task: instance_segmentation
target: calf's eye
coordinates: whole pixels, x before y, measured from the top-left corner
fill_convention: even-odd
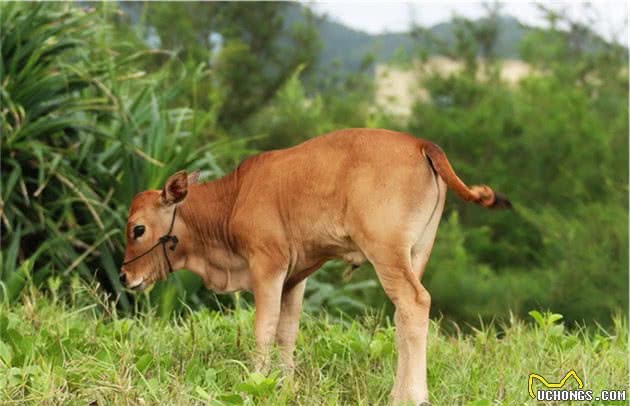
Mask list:
[[[133,228],[133,238],[136,239],[137,239],[144,234],[145,230],[145,226],[143,225],[138,225]]]

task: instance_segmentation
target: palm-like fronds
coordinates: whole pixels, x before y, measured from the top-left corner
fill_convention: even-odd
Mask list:
[[[0,91],[2,143],[0,193],[1,197],[2,243],[0,278],[6,297],[15,298],[28,277],[38,284],[52,273],[67,275],[76,272],[89,279],[96,274],[113,291],[120,292],[117,275],[123,248],[122,239],[118,231],[124,227],[127,207],[134,194],[148,188],[157,188],[174,171],[215,161],[209,150],[213,145],[200,136],[212,118],[212,114],[200,114],[189,108],[169,108],[182,90],[176,82],[164,89],[164,69],[148,75],[141,70],[139,60],[153,52],[124,49],[113,49],[109,30],[102,13],[81,10],[73,5],[2,3],[0,34],[1,58],[0,63],[1,85]],[[193,73],[199,79],[206,71],[199,69]],[[129,304],[123,293],[120,303],[125,307]]]
[[[2,143],[2,244],[20,248],[12,250],[12,255],[3,256],[1,279],[15,281],[20,265],[28,258],[40,269],[34,274],[41,278],[54,269],[61,270],[94,242],[83,238],[89,231],[76,226],[90,215],[99,229],[104,229],[98,206],[99,197],[86,180],[87,171],[80,161],[85,149],[81,144],[88,134],[97,134],[99,130],[89,112],[107,107],[103,99],[98,97],[98,92],[92,92],[87,72],[68,66],[65,62],[74,58],[77,67],[82,63],[80,49],[93,33],[89,24],[90,15],[68,7],[52,7],[42,4],[23,5],[15,3],[4,3],[1,15],[1,58],[0,62],[1,86],[0,91]],[[87,272],[85,265],[80,264],[81,271]],[[70,34],[81,32],[81,36]]]

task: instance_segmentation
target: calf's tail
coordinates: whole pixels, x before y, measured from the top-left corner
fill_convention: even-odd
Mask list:
[[[421,140],[421,145],[422,151],[432,167],[454,193],[463,200],[475,203],[487,208],[496,209],[511,208],[512,204],[507,197],[495,192],[487,185],[475,185],[468,187],[455,173],[442,149],[437,145],[425,140]]]

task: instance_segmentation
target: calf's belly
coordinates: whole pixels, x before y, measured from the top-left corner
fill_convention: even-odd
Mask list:
[[[289,276],[285,285],[285,290],[296,285],[319,269],[327,260],[340,259],[351,265],[357,266],[366,261],[366,255],[353,243],[351,244],[344,244],[340,246],[320,248],[311,253],[307,253],[304,260],[297,263],[293,270],[289,272]]]

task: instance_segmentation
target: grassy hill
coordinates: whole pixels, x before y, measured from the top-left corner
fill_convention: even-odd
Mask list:
[[[53,296],[44,297],[34,289],[17,305],[0,304],[0,404],[48,404],[162,404],[261,405],[386,404],[393,380],[396,360],[393,326],[375,315],[353,320],[336,320],[326,316],[304,315],[298,341],[295,376],[290,380],[276,370],[265,376],[251,372],[251,356],[254,346],[252,309],[218,312],[203,309],[174,320],[159,319],[152,310],[132,319],[118,316],[115,306],[97,293],[98,287],[77,287],[64,303]],[[507,326],[487,326],[469,335],[447,335],[439,322],[431,321],[429,336],[428,375],[431,400],[435,405],[458,404],[486,405],[495,404],[522,404],[528,401],[528,375],[535,372],[555,382],[573,368],[584,382],[584,386],[598,396],[600,389],[627,389],[627,325],[618,319],[613,330],[566,332],[555,316],[535,314],[535,325],[514,319]]]

